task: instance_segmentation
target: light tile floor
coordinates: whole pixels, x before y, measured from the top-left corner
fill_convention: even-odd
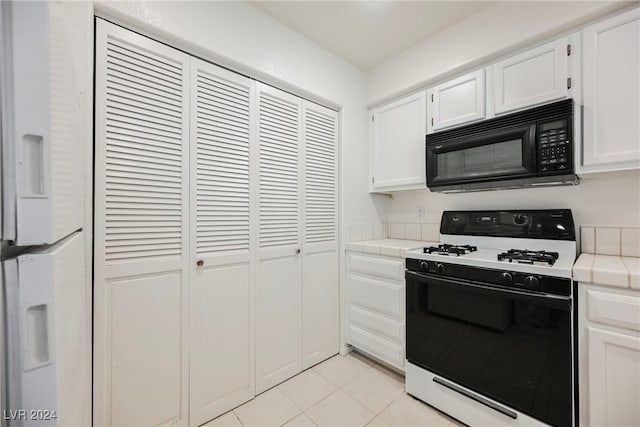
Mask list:
[[[346,426],[352,427],[379,426],[415,427],[420,426],[458,427],[463,425],[420,401],[413,398],[404,392],[404,377],[353,351],[346,356],[335,356],[307,370],[279,385],[259,395],[254,399],[219,417],[208,423],[204,427],[225,426]]]

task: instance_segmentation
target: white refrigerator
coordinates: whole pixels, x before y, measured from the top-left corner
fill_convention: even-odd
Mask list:
[[[0,306],[0,378],[2,411],[0,418],[2,426],[78,425],[87,419],[86,408],[90,408],[91,390],[79,379],[90,375],[90,287],[86,280],[82,201],[83,145],[89,143],[78,138],[82,118],[79,110],[78,93],[73,72],[73,60],[63,22],[55,16],[57,12],[55,2],[0,2],[0,115],[2,171],[0,175],[2,192],[0,254],[2,260]]]

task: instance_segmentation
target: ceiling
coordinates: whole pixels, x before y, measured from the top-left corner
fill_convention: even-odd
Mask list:
[[[365,71],[486,7],[493,2],[481,1],[389,1],[367,0],[335,1],[267,1],[250,1],[254,6],[291,28],[361,69]]]

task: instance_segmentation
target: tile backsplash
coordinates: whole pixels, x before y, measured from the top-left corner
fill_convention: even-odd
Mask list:
[[[440,240],[439,227],[439,223],[407,223],[393,222],[391,223],[357,223],[347,224],[346,231],[347,229],[346,241],[352,242],[361,241],[383,239],[389,238],[394,239],[426,241],[438,242]]]
[[[580,232],[581,242],[580,252],[607,255],[636,257],[640,257],[640,228],[627,228],[607,227],[589,226],[587,227],[582,227]]]
[[[347,224],[346,229],[346,241],[351,242],[371,240],[382,239],[386,238],[387,234],[386,225],[385,223],[353,223],[351,224]]]

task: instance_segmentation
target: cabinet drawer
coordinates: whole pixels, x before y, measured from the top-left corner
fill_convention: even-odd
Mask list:
[[[401,319],[403,314],[403,297],[404,287],[394,284],[362,276],[351,274],[349,280],[350,284],[349,288],[350,302],[359,306],[399,319]]]
[[[351,272],[358,272],[369,275],[389,278],[399,280],[404,280],[404,260],[400,259],[396,260],[351,254],[349,256],[349,267]]]
[[[404,333],[404,323],[385,318],[374,313],[352,306],[350,308],[350,321],[371,331],[382,335],[399,343],[404,343],[405,336]]]
[[[404,370],[404,347],[396,343],[366,331],[354,325],[350,325],[350,344],[370,354],[379,358],[383,361],[393,366]]]
[[[615,293],[603,292],[589,289],[587,292],[587,316],[589,321],[640,331],[640,296],[621,295]]]

